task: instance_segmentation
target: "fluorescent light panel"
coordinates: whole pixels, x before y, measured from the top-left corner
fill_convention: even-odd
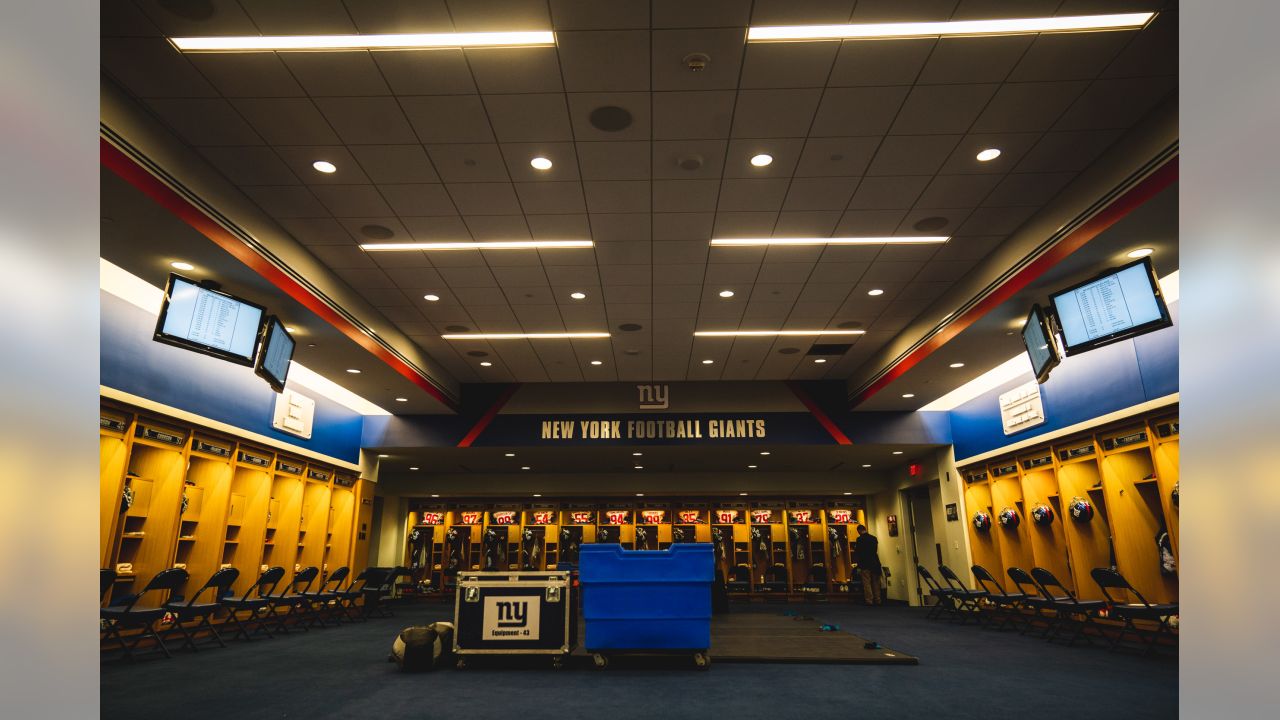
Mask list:
[[[576,339],[609,338],[610,334],[606,332],[567,332],[563,333],[483,333],[449,334],[441,335],[442,339],[451,340],[498,340],[521,339]]]
[[[411,243],[367,243],[360,246],[364,251],[421,251],[444,250],[478,250],[591,248],[595,244],[590,240],[534,240],[528,241],[431,242]]]
[[[1001,35],[1116,30],[1141,28],[1156,14],[1150,12],[1099,15],[930,22],[751,27],[748,32],[748,42],[928,37]]]
[[[694,335],[701,337],[731,337],[735,336],[754,337],[795,336],[838,335],[860,335],[865,334],[865,330],[742,330],[738,331],[695,331]]]
[[[484,47],[549,46],[556,44],[554,33],[549,31],[497,32],[403,34],[253,36],[203,37],[177,37],[169,39],[180,51],[189,52],[282,51],[385,49]]]
[[[823,238],[719,238],[711,240],[711,246],[761,246],[774,245],[789,246],[812,245],[876,245],[899,244],[941,244],[950,240],[949,236],[891,236],[889,237],[845,237]]]

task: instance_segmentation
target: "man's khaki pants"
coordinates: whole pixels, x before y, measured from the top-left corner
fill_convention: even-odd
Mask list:
[[[860,570],[859,571],[862,581],[864,593],[864,598],[867,605],[881,604],[883,598],[882,585],[882,573],[879,569],[873,570]]]

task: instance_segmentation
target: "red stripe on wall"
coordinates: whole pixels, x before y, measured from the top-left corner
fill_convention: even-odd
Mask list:
[[[493,404],[456,446],[460,448],[469,447],[487,427],[519,388],[520,384],[516,383],[511,385],[497,398]]]
[[[326,302],[315,295],[175,191],[106,139],[100,139],[100,155],[101,163],[290,296],[450,409],[457,410],[457,403],[430,379],[399,358],[336,311]]]
[[[839,445],[852,445],[853,443],[812,399],[799,385],[793,382],[788,382],[787,386]]]
[[[1178,179],[1178,159],[1176,156],[1126,192],[984,298],[979,303],[949,324],[891,367],[887,372],[864,390],[852,401],[851,406],[855,406],[867,400],[944,345],[961,332],[1108,228]]]

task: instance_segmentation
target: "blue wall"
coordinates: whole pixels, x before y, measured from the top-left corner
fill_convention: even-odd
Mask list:
[[[998,395],[1034,379],[1030,372],[966,403],[950,412],[956,459],[961,459],[1000,448],[1024,439],[1093,419],[1100,416],[1178,392],[1178,307],[1176,303],[1169,307],[1174,326],[1072,357],[1065,358],[1040,388],[1047,422],[1011,435],[1004,435],[999,410]]]
[[[308,440],[275,430],[271,425],[276,394],[252,369],[151,340],[157,316],[106,292],[101,292],[101,340],[100,381],[103,385],[352,463],[358,462],[363,416],[326,398],[290,383],[288,387],[316,400],[316,411],[312,438]]]

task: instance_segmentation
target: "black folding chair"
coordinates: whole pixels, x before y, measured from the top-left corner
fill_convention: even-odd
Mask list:
[[[1032,610],[1031,614],[1027,617],[1020,634],[1026,634],[1039,624],[1042,629],[1039,637],[1045,637],[1054,625],[1054,618],[1045,615],[1045,611],[1052,609],[1053,600],[1035,581],[1025,570],[1017,567],[1010,567],[1007,573],[1019,592],[1024,595],[1021,603],[1022,607]]]
[[[207,582],[184,602],[182,598],[171,598],[164,608],[174,615],[172,626],[165,634],[165,638],[174,631],[180,633],[185,640],[179,649],[190,647],[193,651],[199,651],[196,637],[202,629],[209,629],[212,639],[204,645],[215,644],[225,648],[225,644],[211,622],[211,618],[223,605],[223,597],[231,592],[231,588],[239,575],[239,570],[233,567],[218,569]],[[214,591],[210,601],[198,602],[201,596],[208,590]],[[201,621],[193,628],[186,628],[184,623],[197,619]]]
[[[334,571],[322,582],[317,590],[301,593],[309,605],[313,619],[311,624],[318,624],[322,627],[329,627],[325,620],[325,614],[335,612],[329,605],[338,603],[338,590],[349,574],[349,567],[343,566]],[[334,617],[334,625],[340,624],[340,620]]]
[[[391,600],[396,580],[399,576],[400,567],[394,568],[371,568],[368,580],[363,590],[363,614],[365,618],[374,617],[385,618],[394,616],[391,606]]]
[[[1179,613],[1178,603],[1152,604],[1116,570],[1109,568],[1094,568],[1090,574],[1101,590],[1110,608],[1109,615],[1125,622],[1120,634],[1112,640],[1108,651],[1120,650],[1128,633],[1132,632],[1141,644],[1144,654],[1153,651],[1162,637],[1174,638],[1174,634],[1168,623],[1170,617]],[[1134,620],[1154,621],[1158,625],[1154,632],[1142,630],[1135,625]],[[1113,595],[1109,590],[1127,591],[1130,596],[1137,599],[1138,603],[1124,602]]]
[[[284,634],[289,634],[289,619],[295,620],[294,626],[304,631],[309,631],[309,623],[303,623],[311,613],[309,601],[305,595],[318,575],[320,570],[314,566],[309,566],[297,571],[292,579],[283,590],[266,595],[269,608],[269,617],[274,627]],[[282,615],[280,609],[285,611]]]
[[[1055,611],[1056,620],[1046,639],[1050,642],[1055,642],[1061,632],[1066,631],[1067,644],[1072,647],[1077,639],[1083,638],[1087,644],[1093,645],[1086,632],[1088,626],[1098,627],[1093,621],[1093,616],[1107,604],[1102,600],[1080,600],[1046,568],[1034,567],[1031,572],[1033,579],[1045,592],[1045,596],[1053,599],[1050,607]]]
[[[939,565],[939,571],[949,587],[953,592],[952,596],[955,603],[955,617],[959,619],[961,624],[965,624],[971,618],[975,619],[980,625],[983,621],[983,612],[980,604],[989,594],[984,590],[967,588],[957,575],[947,565]]]
[[[121,598],[118,602],[100,609],[100,617],[107,622],[106,633],[102,642],[116,641],[128,660],[134,659],[133,650],[145,639],[153,639],[158,650],[168,657],[173,657],[155,628],[155,624],[163,618],[167,611],[163,603],[169,599],[168,595],[153,605],[142,605],[138,602],[149,593],[171,594],[189,579],[187,570],[179,568],[171,568],[157,573],[140,592]],[[137,634],[132,636],[130,642],[120,633],[126,630],[138,630]]]
[[[1018,621],[1022,618],[1021,611],[1022,604],[1026,597],[1025,593],[1007,593],[992,574],[982,566],[976,564],[972,566],[972,571],[980,587],[987,592],[986,598],[991,604],[993,611],[991,621],[987,625],[988,629],[1002,630],[1006,627],[1012,625],[1016,630]],[[1001,620],[1000,625],[993,628],[992,625],[997,617]]]
[[[267,621],[262,612],[270,608],[269,597],[274,594],[277,586],[284,576],[285,571],[282,567],[276,566],[263,571],[253,585],[249,586],[242,597],[225,597],[221,603],[229,610],[230,617],[237,627],[237,631],[231,639],[242,637],[247,641],[252,641],[253,635],[261,632],[269,638],[273,637],[267,625]],[[249,613],[248,621],[242,621],[238,614],[245,611]]]
[[[931,596],[937,598],[937,602],[932,606],[927,614],[925,619],[932,619],[939,616],[944,612],[952,613],[956,612],[955,589],[942,587],[922,565],[917,565],[918,574],[928,588]]]
[[[114,570],[108,569],[100,569],[100,602],[105,598],[107,593],[113,586],[118,576]]]
[[[336,589],[338,611],[348,620],[352,622],[362,622],[366,620],[355,602],[363,596],[363,590],[368,584],[371,572],[368,567],[356,575],[353,581],[345,588]]]

